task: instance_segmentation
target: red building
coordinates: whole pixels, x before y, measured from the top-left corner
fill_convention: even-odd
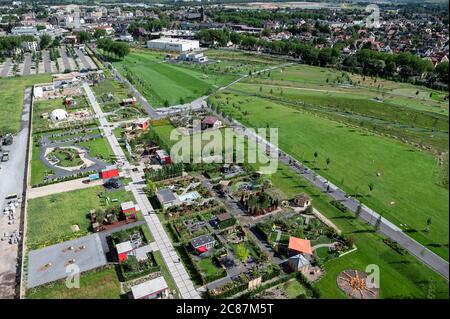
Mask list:
[[[137,120],[133,123],[136,125],[137,129],[144,130],[148,128],[149,124],[149,123],[148,119],[141,119]]]
[[[123,262],[127,260],[128,256],[133,250],[133,248],[130,241],[127,241],[116,245],[116,249],[118,257],[119,262]]]
[[[124,214],[127,219],[132,218],[136,218],[136,208],[133,202],[130,201],[128,202],[121,203],[121,209],[123,214]]]
[[[119,172],[117,166],[113,165],[107,167],[101,171],[100,175],[102,179],[107,179],[120,176],[119,175]]]
[[[167,165],[171,164],[171,158],[167,153],[166,151],[162,150],[157,150],[156,152],[156,156],[158,160],[161,164],[162,165]]]

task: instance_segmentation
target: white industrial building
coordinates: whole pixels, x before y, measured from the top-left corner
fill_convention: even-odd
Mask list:
[[[178,56],[178,59],[183,61],[187,61],[199,63],[204,63],[208,62],[208,60],[207,56],[204,56],[203,53],[199,52],[185,52],[187,53],[183,53]]]
[[[155,49],[162,50],[182,52],[195,50],[200,48],[198,40],[191,40],[175,38],[160,38],[158,39],[151,40],[147,42],[147,47],[151,49]]]
[[[19,27],[15,27],[11,29],[11,34],[16,36],[27,35],[35,36],[38,35],[38,32],[36,28],[27,26],[21,26]]]

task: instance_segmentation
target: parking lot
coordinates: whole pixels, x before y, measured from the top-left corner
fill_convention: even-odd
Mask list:
[[[42,55],[42,60],[37,63],[32,58],[32,53],[25,53],[22,61],[15,61],[11,58],[6,58],[4,62],[0,62],[0,77],[12,77],[18,75],[24,75],[22,76],[49,73],[55,73],[62,72],[66,70],[73,71],[79,71],[83,69],[88,69],[95,70],[97,67],[94,62],[84,49],[77,48],[73,49],[75,53],[73,57],[68,55],[65,47],[60,47],[59,50],[60,57],[53,61],[50,58],[50,54],[48,50],[41,51]],[[57,65],[56,60],[58,61],[59,71]]]
[[[0,192],[0,250],[2,253],[0,255],[0,298],[13,298],[14,294],[16,270],[18,246],[17,241],[21,236],[19,232],[20,220],[20,211],[23,188],[25,163],[29,125],[28,117],[29,117],[31,89],[27,89],[25,93],[24,110],[22,116],[22,123],[21,130],[13,139],[13,145],[3,146],[3,151],[8,150],[10,155],[8,162],[0,162],[0,179],[1,183]],[[5,208],[10,208],[9,202],[13,202],[15,213],[8,212],[6,216],[3,212]],[[14,194],[18,194],[18,200],[4,198],[9,194]],[[10,236],[15,233],[19,236]]]

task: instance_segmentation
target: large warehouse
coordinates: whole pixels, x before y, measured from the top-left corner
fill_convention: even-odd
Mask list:
[[[191,40],[175,38],[160,38],[158,39],[151,40],[147,42],[147,47],[153,49],[173,51],[182,52],[194,50],[199,48],[199,40]]]

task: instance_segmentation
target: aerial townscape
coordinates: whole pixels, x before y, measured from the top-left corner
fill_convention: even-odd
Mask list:
[[[257,0],[38,0],[0,1],[0,299],[428,299],[449,299],[449,4],[447,0],[328,0],[309,2]]]

